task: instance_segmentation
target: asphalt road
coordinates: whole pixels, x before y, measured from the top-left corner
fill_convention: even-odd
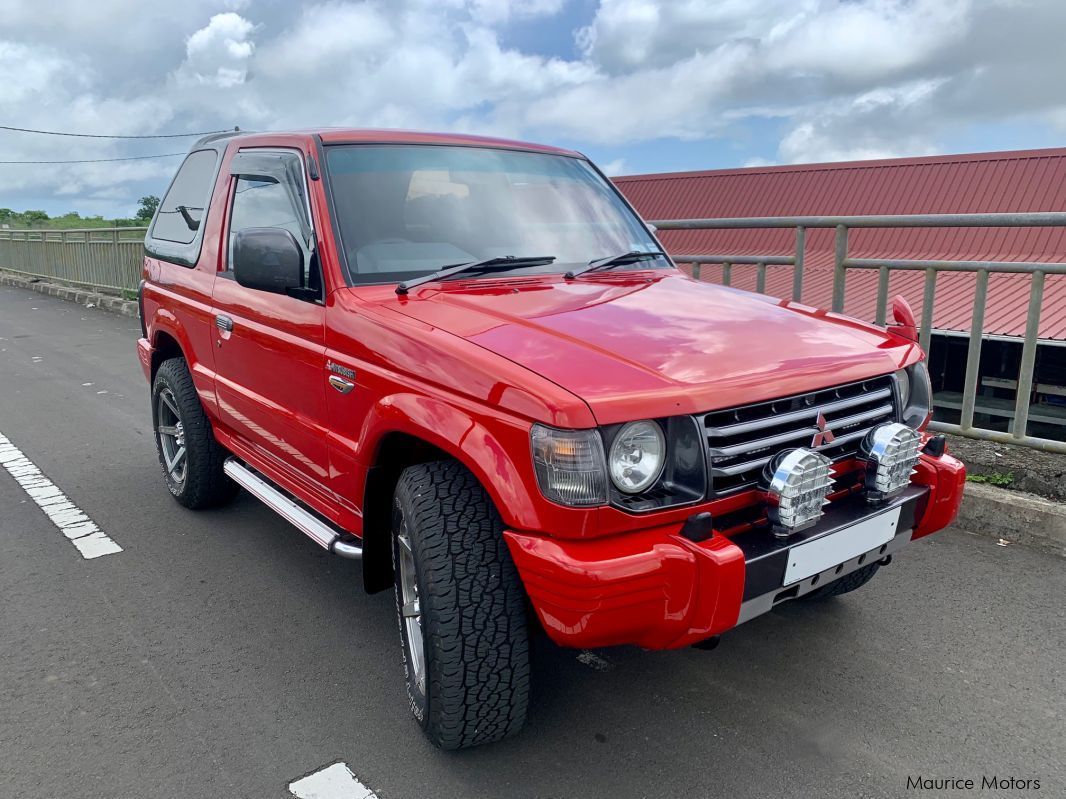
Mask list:
[[[980,779],[983,775],[1041,780],[1035,792],[947,791],[944,796],[1066,796],[1066,560],[953,530],[909,547],[863,591],[821,606],[787,605],[725,636],[718,650],[651,653],[629,648],[601,650],[594,659],[538,640],[535,650],[534,705],[527,729],[511,742],[459,753],[441,753],[425,743],[406,709],[391,595],[363,595],[357,565],[326,554],[245,494],[225,510],[196,513],[179,508],[163,487],[150,432],[146,386],[134,353],[137,322],[17,289],[0,288],[0,430],[125,551],[86,561],[12,477],[0,468],[0,798],[288,797],[292,780],[340,760],[383,799],[427,797],[895,797],[941,793],[906,789],[907,777]]]

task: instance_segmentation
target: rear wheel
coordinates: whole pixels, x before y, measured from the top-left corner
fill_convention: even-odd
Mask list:
[[[185,362],[181,357],[166,360],[158,369],[153,383],[152,398],[153,428],[160,462],[166,485],[177,501],[188,508],[197,509],[219,505],[231,499],[239,487],[222,472],[227,453],[214,438],[210,422],[205,413]]]
[[[848,593],[862,587],[872,579],[880,568],[880,564],[875,562],[867,565],[849,574],[799,597],[802,600],[822,600]]]
[[[396,577],[396,602],[402,641],[407,690],[412,713],[431,742],[444,749],[458,749],[496,741],[517,732],[523,726],[528,708],[530,679],[529,646],[522,586],[502,535],[502,523],[487,494],[472,474],[456,462],[443,461],[410,467],[402,473],[395,494],[393,510],[393,560]]]

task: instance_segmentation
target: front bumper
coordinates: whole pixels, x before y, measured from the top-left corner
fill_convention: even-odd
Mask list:
[[[911,486],[888,503],[870,507],[858,496],[832,504],[818,525],[781,541],[764,528],[729,537],[716,533],[698,543],[683,537],[678,523],[590,541],[561,540],[517,531],[506,531],[504,535],[538,617],[552,639],[564,646],[585,647],[633,644],[654,650],[686,646],[720,633],[868,563],[883,559],[913,540],[948,526],[957,515],[965,477],[965,467],[951,456],[922,456]],[[847,530],[870,517],[899,508],[899,519],[893,538],[866,551],[849,551],[846,560],[818,573],[785,583],[785,573],[791,549],[835,533],[847,536]]]

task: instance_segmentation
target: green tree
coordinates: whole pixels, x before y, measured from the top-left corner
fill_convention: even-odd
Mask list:
[[[50,218],[48,214],[42,210],[28,210],[21,213],[21,215],[27,224],[31,226],[40,223],[47,222]]]
[[[151,220],[160,202],[160,198],[154,195],[148,195],[143,197],[138,201],[139,207],[136,213],[136,219],[146,223]]]

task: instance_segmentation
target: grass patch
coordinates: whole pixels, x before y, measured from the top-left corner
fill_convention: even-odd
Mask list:
[[[994,472],[987,474],[968,474],[966,480],[970,482],[985,484],[1001,487],[1010,487],[1014,482],[1014,476],[1012,472],[1008,473],[1003,473]]]

